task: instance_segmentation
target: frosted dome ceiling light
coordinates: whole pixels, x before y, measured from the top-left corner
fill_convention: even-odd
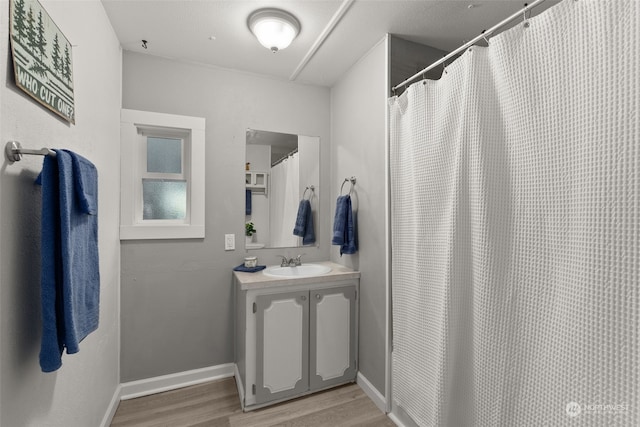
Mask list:
[[[289,46],[298,34],[300,30],[300,23],[294,16],[287,12],[277,9],[261,9],[252,13],[248,19],[248,24],[249,28],[263,46],[269,49],[274,53]]]

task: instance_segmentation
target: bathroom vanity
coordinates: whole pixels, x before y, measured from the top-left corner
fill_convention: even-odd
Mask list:
[[[357,335],[359,272],[331,262],[321,262],[312,264],[330,267],[330,272],[321,275],[300,277],[293,275],[285,277],[269,276],[264,271],[255,273],[234,272],[235,300],[235,332],[236,380],[243,410],[247,411],[342,384],[355,381],[357,370]]]

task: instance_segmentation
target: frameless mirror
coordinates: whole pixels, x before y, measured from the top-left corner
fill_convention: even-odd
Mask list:
[[[246,155],[245,174],[246,196],[245,203],[246,249],[294,247],[316,244],[312,235],[317,233],[318,222],[319,148],[319,137],[288,134],[260,130],[248,129],[246,133]],[[300,202],[309,199],[310,214],[303,215],[297,225]],[[303,233],[304,238],[294,234],[294,227],[299,233],[301,226],[306,228]]]

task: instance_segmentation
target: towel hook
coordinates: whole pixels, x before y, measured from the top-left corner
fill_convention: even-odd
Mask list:
[[[309,197],[309,201],[312,198],[315,187],[312,185],[306,187],[303,193],[302,199],[304,199],[307,192],[309,189],[311,192],[311,193]]]
[[[340,193],[341,196],[342,194],[344,185],[346,182],[350,182],[351,185],[347,194],[351,194],[351,193],[356,182],[356,180],[355,176],[353,176],[349,178],[345,178],[341,186]]]

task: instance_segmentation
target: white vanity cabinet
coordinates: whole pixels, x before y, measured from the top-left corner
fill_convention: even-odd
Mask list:
[[[301,279],[280,279],[263,286],[243,286],[236,274],[236,377],[243,409],[249,410],[356,380],[357,368],[357,302],[359,278],[342,279],[339,274],[328,282],[326,276],[307,278],[300,283]]]

